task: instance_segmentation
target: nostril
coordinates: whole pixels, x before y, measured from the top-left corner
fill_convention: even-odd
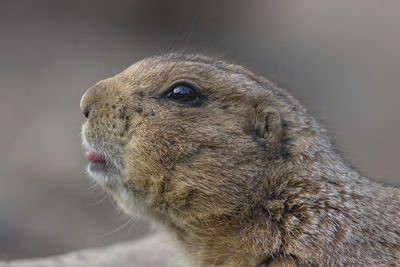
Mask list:
[[[101,83],[93,86],[88,89],[87,90],[83,95],[80,102],[80,108],[82,113],[87,120],[92,112],[95,106],[93,106],[99,98],[101,96],[100,94],[103,90],[104,92],[104,87]]]
[[[90,105],[86,105],[82,111],[85,118],[88,118],[91,110],[91,105],[89,104]]]

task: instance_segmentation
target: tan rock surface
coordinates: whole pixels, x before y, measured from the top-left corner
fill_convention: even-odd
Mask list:
[[[167,237],[161,234],[155,234],[136,241],[121,243],[97,249],[88,249],[71,252],[61,255],[45,258],[20,260],[5,262],[0,262],[0,267],[51,267],[55,266],[62,267],[106,267],[111,266],[128,267],[143,267],[166,266],[184,266],[179,263],[179,258],[173,242]]]

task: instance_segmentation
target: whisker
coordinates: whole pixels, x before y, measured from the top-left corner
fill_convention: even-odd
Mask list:
[[[107,193],[103,192],[101,199],[100,199],[95,202],[88,205],[87,207],[92,207],[97,205],[104,201],[107,197]]]
[[[116,228],[111,231],[108,232],[95,237],[89,240],[91,242],[95,241],[102,238],[106,237],[114,233],[115,233],[120,230],[127,226],[132,221],[132,217],[130,217],[127,221],[120,226]]]

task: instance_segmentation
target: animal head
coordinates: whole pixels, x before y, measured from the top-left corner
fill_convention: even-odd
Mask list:
[[[177,54],[169,54],[139,61],[114,77],[101,81],[86,91],[81,101],[81,109],[87,119],[82,128],[82,137],[87,157],[91,162],[87,170],[93,178],[110,191],[124,210],[137,213],[150,214],[178,225],[198,220],[212,214],[216,216],[231,214],[247,201],[252,191],[276,160],[289,160],[293,153],[306,154],[313,147],[303,148],[308,139],[316,135],[315,130],[309,130],[313,121],[306,118],[304,109],[289,95],[269,82],[254,75],[244,68],[202,56],[192,56]],[[293,139],[293,132],[307,132]]]

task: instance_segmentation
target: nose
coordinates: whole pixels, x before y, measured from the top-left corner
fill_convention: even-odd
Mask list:
[[[92,113],[93,106],[97,99],[99,94],[99,91],[105,89],[103,85],[99,84],[96,84],[87,90],[82,97],[80,103],[80,108],[85,118],[89,118],[91,111]]]
[[[91,107],[91,105],[86,103],[86,101],[84,101],[84,99],[85,95],[83,95],[81,99],[80,106],[82,112],[85,118],[88,118],[89,116],[90,111]]]
[[[85,118],[88,118],[91,110],[92,103],[90,101],[90,97],[88,95],[88,91],[91,89],[87,89],[89,90],[85,92],[81,99],[80,104],[80,108]]]

